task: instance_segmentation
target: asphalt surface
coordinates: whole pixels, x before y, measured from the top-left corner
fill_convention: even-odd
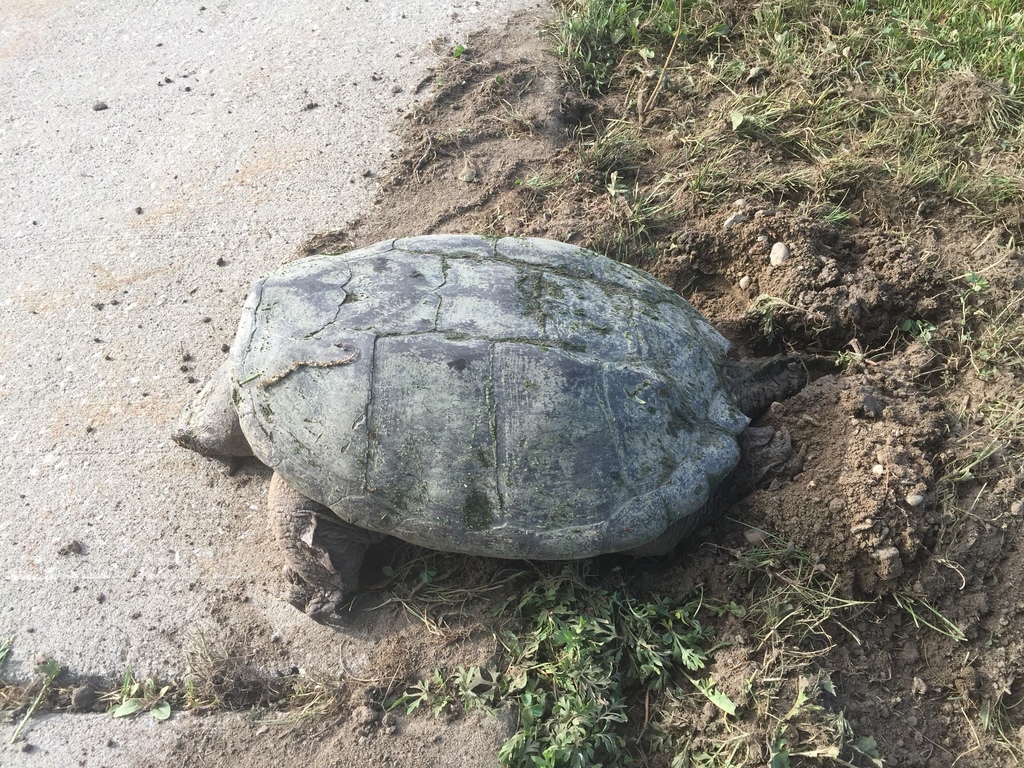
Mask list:
[[[538,3],[513,0],[444,3],[353,0],[130,2],[5,0],[0,6],[0,561],[0,639],[13,638],[12,652],[0,674],[7,680],[29,680],[36,662],[51,657],[77,677],[117,678],[126,667],[169,678],[183,675],[186,638],[231,633],[238,617],[252,616],[271,626],[302,669],[344,664],[358,672],[359,654],[336,648],[329,635],[265,589],[276,566],[264,511],[265,477],[256,474],[245,484],[168,440],[182,406],[220,362],[251,281],[291,256],[309,234],[336,228],[366,207],[396,141],[395,130],[436,58],[429,43],[442,34],[453,40]],[[59,745],[32,753],[0,751],[3,765],[72,764],[95,735],[92,716],[47,717],[32,726],[35,741]],[[146,738],[152,722],[138,722],[119,739]]]

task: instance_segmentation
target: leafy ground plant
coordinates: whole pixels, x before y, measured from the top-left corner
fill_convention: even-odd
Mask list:
[[[732,569],[735,591],[746,599],[724,604],[708,604],[695,593],[683,601],[649,595],[622,582],[620,575],[597,574],[589,562],[523,576],[508,588],[512,595],[491,610],[503,623],[495,635],[497,653],[488,665],[436,670],[410,685],[389,706],[448,717],[464,709],[511,710],[519,727],[498,754],[503,766],[556,768],[630,764],[660,756],[677,768],[764,764],[777,768],[793,765],[882,766],[873,738],[857,735],[835,702],[837,691],[824,665],[839,639],[857,639],[847,625],[870,604],[840,597],[837,581],[810,555],[764,533],[764,544],[735,552]],[[711,627],[741,621],[760,642],[754,647],[732,647]],[[436,591],[451,588],[431,581],[410,602],[424,601],[412,614],[425,615]],[[741,657],[747,670],[745,688],[735,688],[736,675],[729,665]],[[718,680],[728,678],[728,691]]]
[[[143,712],[147,712],[156,720],[161,721],[169,719],[172,711],[170,697],[175,686],[168,684],[159,686],[151,677],[141,681],[135,678],[130,668],[126,668],[120,690],[112,692],[105,697],[112,703],[107,713],[116,718],[130,717]]]
[[[559,767],[625,764],[631,757],[636,736],[643,728],[644,709],[670,684],[684,684],[726,710],[732,705],[701,672],[707,662],[711,639],[696,617],[699,601],[678,604],[668,599],[638,599],[623,584],[611,589],[591,574],[586,565],[574,565],[552,574],[542,574],[494,610],[495,616],[513,617],[518,628],[504,627],[497,635],[499,651],[493,664],[486,668],[473,667],[446,673],[441,670],[407,690],[393,705],[412,711],[425,704],[439,714],[456,701],[469,708],[511,706],[520,726],[498,755],[503,765]]]

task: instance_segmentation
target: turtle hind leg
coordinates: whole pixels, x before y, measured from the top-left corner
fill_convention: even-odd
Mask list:
[[[271,479],[268,502],[271,525],[285,558],[284,574],[289,583],[285,596],[290,603],[318,621],[325,622],[334,618],[346,595],[357,588],[359,571],[368,546],[376,540],[375,534],[341,520],[328,508],[306,497],[294,489],[275,473]]]
[[[766,360],[751,360],[727,361],[723,367],[725,381],[739,408],[749,419],[755,419],[764,413],[773,402],[785,400],[799,392],[806,384],[808,379],[804,358],[792,357],[777,357]]]
[[[625,551],[627,555],[639,557],[658,557],[669,553],[686,537],[720,517],[734,504],[753,491],[768,484],[774,478],[791,476],[801,469],[803,457],[794,451],[788,432],[770,427],[748,427],[738,438],[740,445],[740,459],[735,468],[719,483],[712,487],[705,505],[689,515],[670,524],[664,532],[652,541]]]

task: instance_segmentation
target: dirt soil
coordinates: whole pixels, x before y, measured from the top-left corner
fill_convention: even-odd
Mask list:
[[[756,492],[653,572],[636,577],[655,593],[683,598],[695,585],[703,585],[705,600],[728,603],[744,586],[726,577],[734,551],[749,546],[751,525],[812,554],[821,569],[837,576],[839,597],[869,601],[894,593],[926,600],[962,630],[965,641],[914,625],[911,615],[883,599],[849,619],[848,632],[837,631],[822,665],[832,673],[836,701],[856,734],[873,736],[888,766],[989,766],[1015,764],[1013,756],[977,727],[980,708],[1019,699],[1024,668],[1024,610],[1019,481],[999,469],[1000,455],[989,457],[987,480],[956,486],[971,513],[951,515],[941,482],[981,424],[981,407],[1014,382],[943,381],[937,353],[897,332],[908,317],[940,326],[959,312],[939,277],[944,269],[990,266],[987,277],[996,290],[1019,290],[1019,262],[1001,259],[1000,238],[971,231],[952,210],[908,238],[862,224],[841,226],[797,216],[784,205],[750,198],[686,220],[660,238],[658,253],[632,259],[690,299],[746,355],[780,352],[845,353],[846,366],[819,376],[799,396],[772,408],[764,421],[790,434],[803,466],[793,477]],[[570,93],[534,25],[524,18],[498,33],[484,31],[470,39],[462,57],[442,59],[433,100],[406,117],[406,146],[382,174],[378,204],[361,219],[309,240],[297,256],[365,245],[386,238],[441,232],[542,236],[613,253],[630,214],[628,198],[608,194],[594,169],[583,166],[573,131],[603,118],[606,106]],[[390,677],[390,690],[439,664],[473,664],[491,652],[485,609],[469,606],[448,618],[451,633],[440,639],[404,612],[360,612],[347,630],[382,637],[376,688],[351,679],[346,707],[334,728],[319,721],[282,740],[242,737],[230,745],[198,741],[183,746],[181,765],[199,764],[201,755],[226,751],[253,766],[284,764],[300,755],[312,765],[353,764],[351,753],[374,765],[448,765],[432,745],[445,731],[424,718],[402,726],[422,734],[422,746],[404,738],[405,752],[387,747],[389,725],[380,712],[381,679]],[[742,690],[760,641],[752,627],[723,617],[716,628],[732,645],[719,656],[716,681],[722,690]],[[1024,748],[1023,716],[1011,710],[1005,737]],[[768,256],[777,241],[789,246],[789,259],[774,267]],[[496,569],[465,559],[486,580]],[[459,718],[444,727],[473,728],[476,721]]]

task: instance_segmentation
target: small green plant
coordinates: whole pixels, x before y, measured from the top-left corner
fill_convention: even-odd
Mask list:
[[[42,676],[37,682],[39,690],[35,698],[12,733],[10,740],[11,744],[15,743],[20,737],[27,723],[38,708],[50,687],[61,671],[59,664],[54,659],[48,659],[35,667],[35,672]],[[10,641],[6,641],[2,650],[4,659],[10,647]]]
[[[131,717],[142,712],[148,712],[155,720],[162,721],[167,720],[171,714],[171,704],[169,699],[175,686],[169,685],[160,686],[151,678],[141,681],[135,678],[130,668],[126,668],[121,688],[106,695],[105,699],[113,701],[107,713],[116,718]]]
[[[856,737],[844,714],[832,714],[819,702],[823,692],[834,698],[836,692],[828,673],[819,673],[813,677],[801,676],[798,680],[796,698],[789,710],[779,719],[769,744],[768,768],[789,768],[794,758],[811,758],[828,761],[826,765],[852,766],[856,764],[842,758],[858,756],[874,768],[884,768],[874,738],[870,736]],[[818,725],[814,738],[808,739],[808,722]],[[793,738],[798,734],[804,738]]]
[[[435,717],[439,717],[443,712],[449,709],[453,701],[452,697],[448,692],[448,681],[440,670],[434,670],[428,677],[414,683],[396,700],[391,704],[390,709],[404,707],[407,714],[411,714],[424,705],[431,710]]]
[[[644,602],[621,591],[609,591],[593,583],[586,573],[567,568],[561,574],[539,580],[512,606],[529,630],[521,633],[502,632],[500,639],[508,660],[507,683],[500,698],[518,703],[520,729],[498,754],[504,765],[583,766],[626,759],[627,752],[621,726],[629,721],[629,699],[639,691],[660,692],[675,675],[701,670],[706,662],[709,637],[694,616],[699,603],[678,606],[665,599]],[[709,681],[704,690],[713,691]]]
[[[930,346],[937,328],[927,321],[914,319],[906,319],[900,325],[900,330],[916,341],[926,346]]]
[[[496,616],[514,616],[519,628],[498,632],[499,655],[492,666],[461,668],[450,673],[439,670],[410,688],[392,703],[412,711],[428,705],[436,714],[446,711],[456,700],[468,708],[511,705],[518,716],[518,730],[498,752],[503,766],[556,768],[622,764],[631,759],[625,733],[635,708],[664,691],[673,682],[689,685],[723,709],[731,707],[727,697],[719,692],[712,681],[700,675],[707,659],[711,638],[695,617],[700,602],[679,605],[665,598],[645,600],[631,596],[625,588],[609,589],[601,585],[585,565],[567,566],[557,574],[543,575],[493,611]]]

